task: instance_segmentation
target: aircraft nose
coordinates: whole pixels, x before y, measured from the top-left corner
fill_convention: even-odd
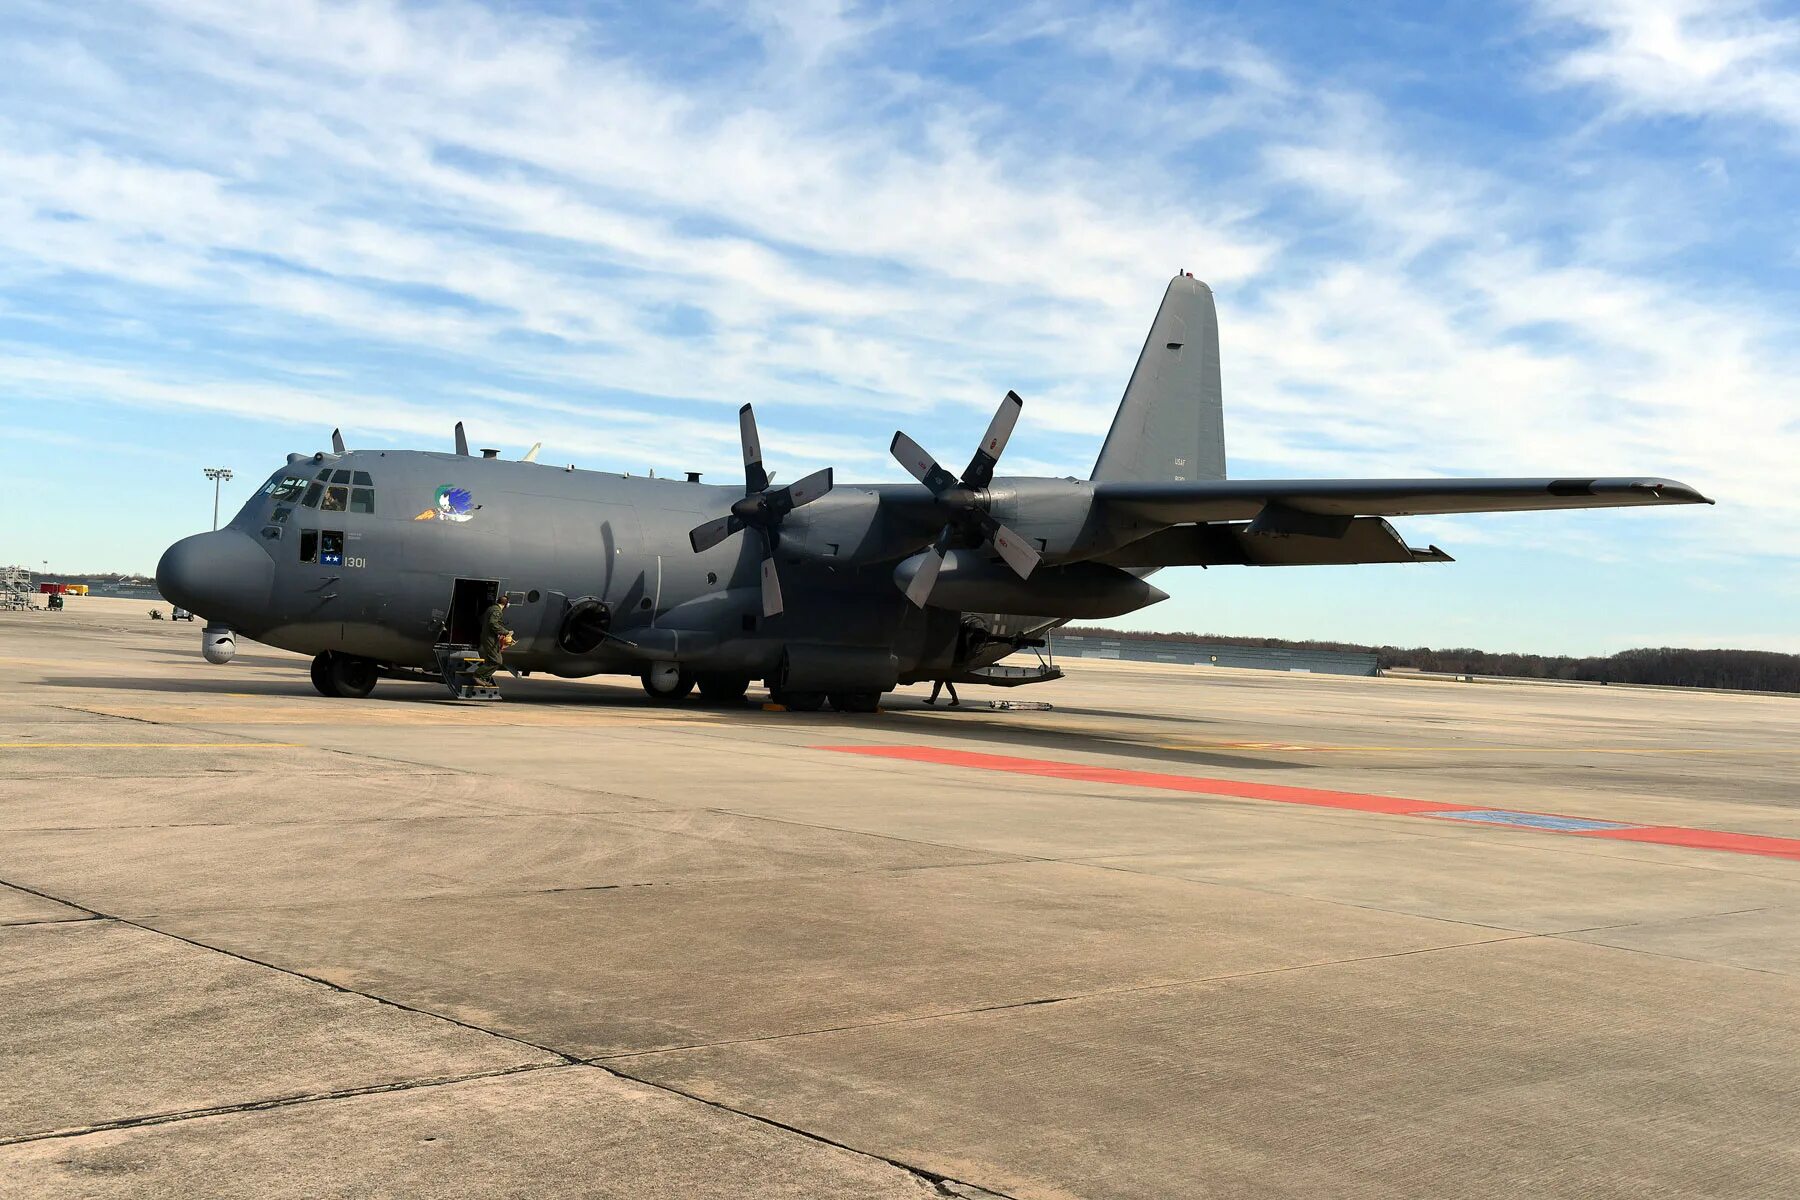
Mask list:
[[[163,555],[157,567],[156,580],[162,598],[209,620],[239,626],[253,622],[257,614],[265,608],[273,586],[274,562],[255,540],[237,531],[228,529],[190,536],[172,545]]]

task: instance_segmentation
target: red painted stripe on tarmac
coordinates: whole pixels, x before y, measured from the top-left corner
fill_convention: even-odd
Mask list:
[[[1669,826],[1642,826],[1625,829],[1575,832],[1575,836],[1590,837],[1683,847],[1724,851],[1742,854],[1800,860],[1800,840],[1768,836]]]
[[[1462,805],[1406,798],[1094,766],[915,745],[842,745],[812,747],[816,749],[875,757],[1079,781],[1240,798],[1391,815],[1424,815],[1488,811],[1489,806]],[[1537,830],[1586,837],[1640,842],[1800,860],[1800,840],[1669,826],[1631,826],[1617,829],[1569,831]],[[1533,813],[1551,817],[1565,814]]]

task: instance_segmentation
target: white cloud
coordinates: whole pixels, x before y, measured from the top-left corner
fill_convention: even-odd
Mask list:
[[[1622,112],[1752,117],[1800,130],[1800,19],[1769,16],[1749,0],[1540,0],[1537,7],[1546,18],[1582,27],[1590,36],[1552,67],[1553,78],[1565,83],[1598,86],[1610,93]]]
[[[104,354],[17,346],[0,379],[23,395],[199,409],[439,442],[453,404],[490,445],[547,441],[546,457],[606,466],[731,469],[735,428],[724,405],[752,399],[787,472],[828,461],[867,477],[895,478],[885,440],[897,424],[953,460],[1010,385],[1028,400],[1014,458],[1044,470],[1086,472],[1142,338],[1163,277],[1182,266],[1212,280],[1220,299],[1232,456],[1282,474],[1671,473],[1760,515],[1755,553],[1800,554],[1800,498],[1791,494],[1793,339],[1785,308],[1754,288],[1692,287],[1641,246],[1627,263],[1570,251],[1611,219],[1561,176],[1535,178],[1419,141],[1384,99],[1327,86],[1216,21],[1198,30],[1164,9],[1037,5],[969,34],[890,5],[874,11],[824,2],[715,10],[766,48],[754,61],[678,70],[592,24],[462,3],[402,5],[381,0],[155,0],[144,6],[32,7],[46,34],[23,38],[18,63],[41,92],[0,115],[0,275],[11,293],[61,298],[35,319],[108,332]],[[1793,51],[1786,24],[1736,10],[1617,4],[1579,10],[1596,39],[1563,61],[1562,74],[1645,104],[1677,85],[1717,110],[1779,118]],[[943,37],[952,48],[1049,46],[1102,76],[1042,81],[1045,99],[1149,109],[1167,144],[1122,127],[1122,150],[1043,124],[1035,100],[983,95],[965,80],[869,65],[893,39]],[[1716,544],[1717,513],[1658,515],[1648,554]],[[1585,545],[1584,525],[1520,523],[1483,536]],[[1237,165],[1204,140],[1226,132],[1251,146]],[[206,348],[204,361],[170,365],[173,346]],[[419,399],[393,376],[398,362],[431,398]]]

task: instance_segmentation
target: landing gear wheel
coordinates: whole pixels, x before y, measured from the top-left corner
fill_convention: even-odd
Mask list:
[[[708,673],[697,676],[696,680],[701,697],[708,703],[721,705],[740,703],[746,694],[749,683],[748,677]]]
[[[322,696],[335,697],[330,680],[330,664],[331,654],[322,653],[314,657],[310,665],[310,677],[315,688]]]
[[[773,691],[770,698],[790,711],[803,712],[817,712],[823,707],[827,697],[825,693],[812,691]]]
[[[643,688],[653,703],[662,704],[675,704],[686,698],[695,686],[695,679],[688,671],[658,667],[644,672],[640,677]]]
[[[853,692],[832,692],[829,697],[832,707],[837,711],[845,713],[877,713],[881,693],[873,691],[855,691]]]
[[[371,693],[379,679],[379,666],[374,660],[360,656],[327,651],[315,657],[310,669],[311,677],[315,687],[323,695],[335,698],[363,698]]]
[[[355,655],[333,654],[328,672],[336,695],[346,698],[363,698],[371,693],[379,678],[379,666],[374,660]]]

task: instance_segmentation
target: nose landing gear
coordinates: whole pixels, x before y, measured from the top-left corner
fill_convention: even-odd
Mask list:
[[[363,698],[371,693],[379,677],[379,666],[372,658],[327,651],[315,657],[310,667],[311,679],[316,689],[324,696],[336,698]]]

